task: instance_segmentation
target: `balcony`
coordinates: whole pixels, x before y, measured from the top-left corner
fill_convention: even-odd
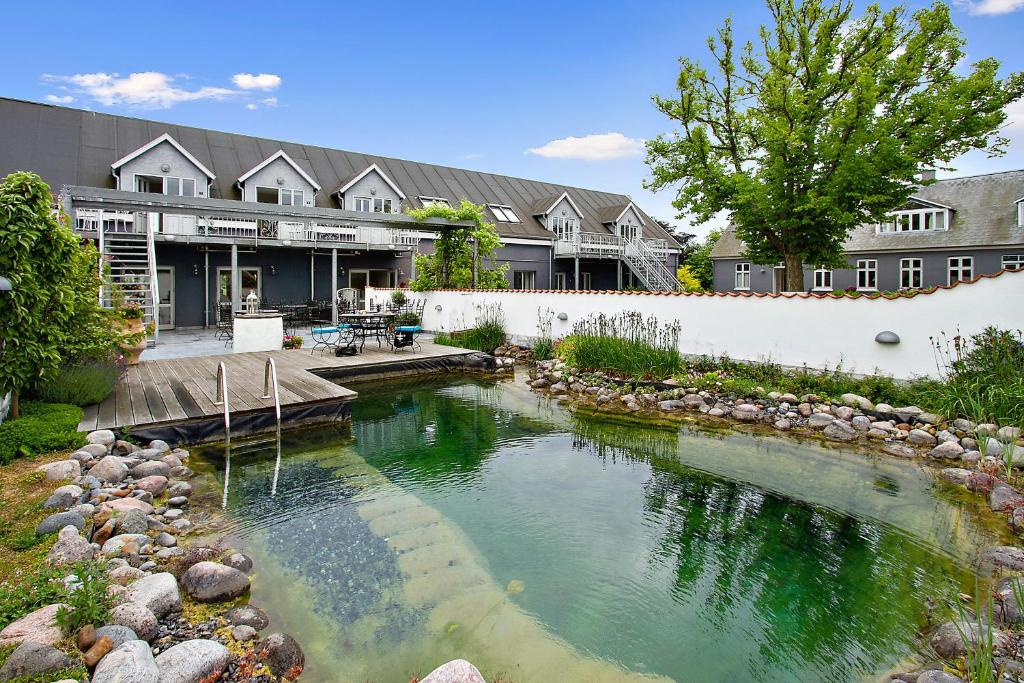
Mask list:
[[[556,258],[563,257],[572,257],[606,259],[620,259],[624,257],[627,243],[629,239],[608,233],[576,232],[566,239],[557,239],[554,243],[554,254]],[[640,242],[650,251],[664,259],[669,254],[669,248],[666,240],[637,238],[636,241]]]

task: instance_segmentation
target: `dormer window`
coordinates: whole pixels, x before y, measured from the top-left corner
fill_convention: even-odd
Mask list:
[[[146,175],[135,174],[135,191],[162,194],[171,196],[196,197],[196,183],[194,178],[181,178],[172,176]]]
[[[518,216],[510,206],[504,205],[489,204],[488,207],[499,222],[512,223],[520,223],[522,222]]]
[[[1016,203],[1017,215],[1017,227],[1024,227],[1024,198],[1020,198]]]
[[[950,207],[918,201],[912,201],[908,207],[891,213],[887,219],[879,224],[876,232],[880,234],[913,233],[917,232],[944,231],[948,229],[951,216]]]
[[[551,224],[551,229],[558,240],[572,240],[577,230],[577,222],[575,218],[556,216],[550,218]]]
[[[393,203],[391,199],[387,199],[368,197],[354,197],[354,210],[359,212],[374,213],[393,213]]]
[[[304,206],[304,202],[305,194],[303,190],[282,188],[276,188],[256,186],[256,199],[257,203],[275,204],[287,206]]]
[[[451,207],[451,203],[448,199],[439,197],[419,196],[419,199],[423,205],[425,207],[431,204],[437,204],[446,207]]]

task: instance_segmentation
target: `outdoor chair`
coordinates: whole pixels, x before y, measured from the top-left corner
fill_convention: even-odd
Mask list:
[[[336,355],[355,355],[357,351],[356,338],[357,340],[356,330],[346,324],[325,326],[316,326],[311,329],[311,334],[314,344],[311,350],[311,355],[319,347],[321,356],[325,350],[330,349]]]
[[[216,339],[224,339],[229,344],[233,339],[233,322],[232,307],[230,303],[218,305],[218,316],[216,324],[216,331],[214,335]]]
[[[422,348],[417,339],[422,332],[422,327],[419,325],[399,325],[390,327],[386,339],[393,352],[396,352],[404,348]]]

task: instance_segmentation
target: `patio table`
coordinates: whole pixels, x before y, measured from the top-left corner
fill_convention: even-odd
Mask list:
[[[381,312],[365,311],[361,312],[346,313],[339,315],[339,319],[351,325],[353,329],[357,330],[361,339],[360,350],[365,344],[366,337],[372,333],[376,338],[381,347],[381,335],[385,333],[397,314],[390,312]]]

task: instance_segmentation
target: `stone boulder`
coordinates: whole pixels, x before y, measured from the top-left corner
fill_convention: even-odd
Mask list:
[[[1008,511],[1018,507],[1024,507],[1024,495],[1022,495],[1012,487],[1004,484],[997,484],[992,489],[989,495],[989,502],[990,508],[994,511]]]
[[[55,481],[69,479],[75,479],[81,475],[81,466],[78,460],[68,459],[45,464],[38,467],[37,471],[43,472],[47,481]]]
[[[112,641],[114,649],[129,641],[139,639],[138,635],[130,628],[122,625],[111,624],[99,628],[95,631],[97,639],[103,637],[107,637]]]
[[[159,620],[171,612],[180,611],[182,606],[180,593],[176,579],[171,573],[161,572],[140,578],[129,586],[126,595],[128,601],[148,608]]]
[[[0,631],[0,647],[20,644],[24,642],[34,642],[46,645],[54,645],[62,639],[62,632],[56,621],[57,613],[63,605],[59,604],[53,604],[36,610],[18,620],[11,623]]]
[[[159,630],[158,621],[152,611],[145,607],[132,602],[128,602],[115,606],[111,611],[107,621],[111,624],[126,627],[136,633],[141,640],[150,641],[156,636]]]
[[[1024,549],[1013,546],[997,546],[984,550],[981,555],[981,563],[983,567],[993,569],[1007,569],[1013,571],[1024,571]]]
[[[116,440],[114,433],[110,430],[103,429],[90,432],[86,437],[87,443],[100,445],[108,449],[113,446]]]
[[[168,482],[167,476],[151,475],[137,480],[135,484],[137,490],[146,491],[154,496],[158,496],[166,489]]]
[[[823,434],[829,439],[834,441],[847,442],[857,439],[857,431],[848,422],[837,419],[823,429]]]
[[[156,665],[159,670],[159,683],[198,683],[202,681],[217,680],[221,673],[226,669],[231,657],[229,650],[221,644],[213,640],[195,639],[182,642],[164,651],[155,658]]]
[[[44,509],[67,509],[77,504],[84,492],[82,488],[73,484],[70,484],[56,488],[43,504]]]
[[[41,521],[37,526],[35,532],[37,536],[41,536],[54,533],[69,525],[74,527],[79,530],[85,528],[85,519],[81,514],[71,511],[66,511],[53,514]]]
[[[916,683],[964,683],[962,678],[941,670],[928,670],[919,674],[916,678]]]
[[[126,497],[124,498],[117,498],[103,502],[101,505],[101,509],[117,512],[123,512],[130,509],[137,509],[148,515],[153,513],[153,505],[134,497]]]
[[[298,643],[290,636],[286,634],[276,633],[268,636],[257,645],[256,650],[260,658],[275,676],[282,677],[295,678],[303,670],[305,662],[304,654]]]
[[[173,482],[167,490],[167,495],[170,497],[180,497],[182,496],[187,497],[192,495],[193,490],[191,485],[186,482]]]
[[[249,588],[249,577],[243,572],[216,562],[208,561],[203,561],[189,567],[182,577],[182,586],[188,595],[199,602],[217,602],[234,598],[246,592]]]
[[[950,621],[940,625],[933,633],[929,643],[932,648],[940,657],[951,660],[966,655],[967,647],[964,641],[966,639],[972,646],[976,645],[986,632],[986,628],[974,622],[965,621],[956,623]],[[1008,651],[1012,643],[1011,638],[1001,631],[993,629],[993,644],[996,654],[1003,654]]]
[[[832,411],[836,418],[849,422],[854,416],[854,409],[848,406],[838,406]]]
[[[486,680],[475,666],[466,660],[458,659],[446,663],[431,671],[426,677],[422,679],[421,683],[486,683]]]
[[[50,549],[47,560],[49,564],[57,566],[72,564],[82,561],[91,560],[95,555],[95,549],[86,539],[79,535],[78,529],[72,525],[64,526],[59,532],[57,540]]]
[[[817,429],[823,429],[831,424],[835,421],[835,417],[827,413],[814,413],[809,416],[807,420],[807,425],[812,428]]]
[[[734,407],[732,413],[733,418],[740,421],[749,422],[758,421],[761,417],[762,411],[758,406],[751,404],[742,404]]]
[[[248,556],[240,552],[234,552],[223,560],[223,564],[243,572],[249,572],[253,566],[253,560]]]
[[[945,468],[941,471],[941,475],[944,480],[950,483],[960,485],[966,485],[970,479],[971,471],[961,468]]]
[[[144,534],[120,534],[109,539],[102,545],[101,550],[102,555],[115,556],[124,553],[135,553],[150,541],[149,537]]]
[[[100,460],[89,470],[89,474],[103,481],[110,483],[118,483],[124,480],[128,474],[128,468],[117,456],[106,456]]]
[[[139,640],[132,640],[122,644],[105,656],[97,665],[91,683],[126,683],[130,681],[134,683],[160,683],[160,671],[146,642]]]
[[[840,396],[840,401],[846,406],[851,406],[866,411],[871,411],[875,409],[875,405],[867,398],[853,393],[845,393]]]
[[[149,527],[147,514],[139,509],[131,508],[117,515],[114,519],[114,525],[118,534],[144,535],[148,531]]]
[[[249,626],[257,630],[261,630],[267,627],[270,621],[268,615],[261,609],[253,605],[245,605],[243,606],[235,607],[228,610],[225,616],[229,623],[233,625],[242,625]]]
[[[920,429],[911,429],[907,436],[907,442],[918,445],[935,445],[937,441],[936,437],[924,430]]]
[[[912,458],[916,457],[917,453],[913,448],[900,444],[894,443],[890,443],[883,448],[883,452],[887,453],[887,454],[902,458]]]
[[[0,681],[7,681],[15,678],[36,676],[57,671],[73,666],[77,663],[61,651],[50,645],[29,641],[21,644],[14,650],[0,669]]]
[[[160,461],[146,461],[137,465],[131,469],[132,476],[138,480],[144,479],[151,476],[158,476],[166,478],[170,475],[170,468],[167,464]]]
[[[955,460],[960,458],[964,452],[964,448],[957,442],[948,440],[941,443],[927,453],[929,457],[935,458]]]

